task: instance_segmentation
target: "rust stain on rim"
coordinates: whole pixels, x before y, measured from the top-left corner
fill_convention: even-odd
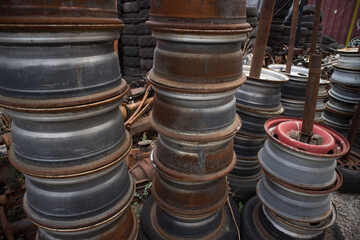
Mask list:
[[[151,0],[150,16],[150,20],[146,23],[149,28],[156,31],[165,31],[169,32],[182,31],[186,32],[193,31],[217,30],[212,33],[218,33],[219,31],[223,31],[230,35],[232,31],[242,32],[245,33],[251,30],[250,24],[246,23],[246,1],[242,0],[240,1],[226,0],[222,1],[206,0],[184,1],[180,0],[162,1]]]
[[[280,221],[284,222],[292,227],[303,230],[307,231],[318,231],[325,230],[332,226],[336,221],[337,212],[335,204],[334,205],[331,201],[331,212],[330,217],[331,215],[330,223],[326,224],[325,226],[312,228],[308,228],[299,226],[294,224],[288,221],[303,223],[308,223],[310,224],[315,223],[317,226],[318,221],[313,222],[311,221],[306,221],[302,222],[291,219],[288,218],[284,216],[280,216],[275,212],[269,208],[264,205],[263,205],[270,214]],[[329,219],[325,219],[321,221],[329,221]]]
[[[40,216],[33,212],[28,204],[27,197],[25,193],[23,204],[24,211],[28,217],[32,220],[34,224],[42,228],[50,231],[59,232],[74,232],[86,230],[94,228],[105,224],[118,217],[126,211],[130,206],[132,200],[135,194],[136,189],[135,186],[134,181],[131,175],[129,175],[130,182],[129,189],[125,197],[109,210],[103,213],[102,215],[94,217],[89,217],[86,219],[75,221],[65,221],[52,220],[46,219]],[[65,225],[69,224],[70,228]],[[73,223],[77,221],[77,225]],[[63,227],[58,225],[63,224]]]
[[[280,102],[280,107],[278,108],[268,109],[270,108],[262,108],[250,107],[237,103],[236,104],[237,109],[242,110],[246,112],[255,113],[255,114],[273,116],[277,116],[283,113],[284,112],[284,108],[282,104]]]
[[[150,123],[157,132],[170,138],[186,141],[195,142],[210,142],[216,140],[220,140],[228,138],[234,136],[238,131],[241,127],[241,122],[240,118],[236,115],[235,119],[231,125],[223,129],[216,131],[202,131],[204,132],[199,131],[194,133],[179,131],[171,129],[160,124],[153,120],[152,113],[150,115]]]
[[[247,78],[243,72],[241,76],[235,76],[227,81],[223,82],[205,82],[200,80],[196,83],[191,83],[177,82],[155,74],[152,68],[147,75],[147,81],[158,88],[165,90],[168,90],[173,92],[190,93],[216,93],[223,92],[238,88],[240,86],[245,82]]]
[[[171,169],[168,167],[164,165],[157,159],[156,154],[156,149],[155,147],[151,154],[151,160],[153,165],[156,170],[161,172],[164,175],[175,180],[177,180],[187,182],[201,182],[208,181],[222,177],[226,176],[231,170],[235,167],[237,158],[235,152],[233,152],[233,158],[231,162],[228,166],[221,170],[213,173],[197,174],[189,174],[181,172]]]
[[[158,223],[156,215],[156,208],[159,207],[157,204],[153,204],[152,207],[152,209],[150,211],[150,218],[152,221],[152,223],[157,231],[163,236],[167,239],[172,240],[176,240],[179,238],[174,238],[176,237],[170,235],[165,231],[162,229]],[[206,236],[205,238],[201,238],[201,240],[213,240],[222,229],[224,227],[226,216],[224,209],[219,210],[222,211],[221,214],[222,215],[220,224],[219,225],[216,230],[214,230],[211,234]]]
[[[23,30],[32,32],[41,30],[50,31],[84,29],[90,30],[103,29],[119,29],[124,26],[123,21],[117,19],[117,12],[116,5],[113,0],[89,1],[82,0],[70,1],[63,0],[55,1],[46,1],[42,0],[34,1],[25,1],[3,0],[0,9],[0,29],[10,31],[16,31]]]
[[[163,197],[160,196],[157,191],[155,185],[156,187],[156,179],[158,178],[154,178],[152,188],[152,195],[158,206],[165,210],[166,211],[168,211],[177,216],[186,217],[200,217],[207,216],[216,212],[225,205],[226,202],[229,194],[229,190],[230,189],[226,188],[224,194],[222,194],[222,197],[215,202],[212,202],[205,206],[206,207],[202,206],[201,207],[197,206],[192,207],[176,205],[172,204],[163,200]]]
[[[1,107],[17,111],[30,112],[65,112],[85,109],[96,106],[116,101],[122,98],[128,93],[129,87],[123,78],[120,85],[114,88],[107,91],[90,95],[72,98],[58,99],[49,99],[39,100],[23,99],[11,98],[0,95],[0,105]]]
[[[74,166],[63,168],[56,168],[56,169],[45,167],[40,167],[25,163],[20,160],[18,160],[14,154],[13,148],[12,146],[9,155],[9,160],[14,167],[25,174],[28,175],[41,178],[48,178],[52,179],[67,178],[86,175],[97,172],[110,167],[117,163],[121,161],[126,161],[125,157],[131,149],[132,143],[132,139],[129,133],[127,131],[124,141],[118,149],[112,153],[101,159],[98,159],[86,164],[82,164],[81,167],[77,166],[76,169]]]

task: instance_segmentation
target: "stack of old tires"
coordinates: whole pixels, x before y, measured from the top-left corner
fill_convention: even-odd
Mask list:
[[[284,21],[292,5],[293,1],[291,0],[280,0],[275,2],[275,5],[274,12],[270,29],[269,39],[267,45],[271,47],[274,53],[281,51],[284,45],[288,45],[289,41],[288,33],[287,35],[283,35],[284,23]]]
[[[237,161],[233,148],[233,137],[240,127],[240,120],[235,111],[235,94],[239,86],[245,82],[247,76],[243,73],[241,44],[250,30],[250,25],[245,22],[245,0],[227,1],[199,0],[188,1],[178,0],[151,0],[150,20],[146,24],[153,31],[153,35],[157,40],[154,59],[154,66],[147,76],[155,93],[152,113],[150,120],[153,127],[158,133],[158,142],[150,156],[156,171],[152,186],[152,197],[145,202],[141,214],[139,239],[225,239],[234,240],[238,239],[239,214],[237,206],[229,201],[229,190],[226,176],[232,169]]]
[[[278,43],[281,43],[288,46],[290,37],[291,26],[291,22],[286,22],[285,25],[282,30],[282,39],[280,39],[281,41]],[[298,38],[298,44],[294,47],[300,48],[304,48],[305,46],[306,38],[309,32],[307,28],[305,27],[300,27],[299,37],[295,36]],[[283,42],[281,42],[282,40]]]
[[[302,118],[304,114],[304,110],[306,94],[307,83],[308,77],[308,69],[302,67],[292,66],[290,74],[286,74],[289,76],[290,80],[283,85],[281,91],[281,102],[284,107],[284,111],[283,116],[288,116]],[[316,106],[315,122],[323,122],[322,115],[325,109],[325,105],[324,102],[327,98],[327,89],[330,82],[327,80],[320,79],[320,82],[318,94],[318,98]],[[268,68],[281,72],[285,72],[286,68],[286,65],[280,64],[271,64]]]
[[[359,103],[360,99],[360,53],[358,52],[358,48],[347,48],[338,50],[340,57],[338,61],[334,66],[334,72],[331,77],[333,85],[329,92],[329,100],[326,105],[326,109],[323,115],[324,120],[324,124],[336,130],[341,133],[347,138],[356,109],[356,107]],[[339,159],[338,164],[338,168],[343,173],[344,179],[342,190],[350,192],[359,192],[358,184],[360,184],[360,159],[359,150],[360,134],[358,130],[357,138],[352,149],[351,161],[345,163]]]
[[[142,73],[140,66],[140,48],[138,42],[139,35],[145,34],[148,31],[144,24],[138,19],[139,10],[137,1],[122,1],[120,7],[121,11],[120,18],[124,21],[125,25],[121,32],[120,38],[119,42],[121,43],[119,47],[119,58],[122,65],[122,71],[124,79],[131,85],[135,82],[140,78]]]
[[[258,8],[255,6],[247,6],[246,9],[246,21],[250,24],[253,29],[249,34],[249,41],[248,45],[253,46],[255,45],[255,41],[257,33],[258,19],[257,17],[258,13]]]
[[[334,39],[329,36],[325,35],[323,35],[322,40],[322,49],[326,51],[332,52],[336,52],[337,49],[343,48],[346,46],[344,45],[339,43]]]
[[[332,192],[336,191],[341,185],[342,181],[341,175],[335,171],[336,159],[345,154],[350,149],[347,141],[338,133],[322,125],[314,124],[313,132],[323,140],[321,144],[314,145],[298,141],[294,136],[298,135],[302,126],[301,119],[285,117],[279,117],[268,120],[265,125],[265,130],[268,138],[258,155],[261,166],[265,174],[257,186],[257,196],[249,200],[245,205],[242,211],[242,240],[250,240],[254,239],[261,240],[274,239],[281,240],[310,239],[314,240],[327,239],[336,239],[332,236],[329,236],[326,230],[333,226],[336,221],[336,210],[331,200]]]
[[[152,38],[151,30],[147,28],[146,34],[140,35],[139,34],[138,40],[138,44],[140,48],[139,52],[140,58],[140,66],[142,74],[142,77],[145,78],[147,73],[151,69],[153,65],[153,61],[154,51],[156,44],[156,40],[153,36]],[[139,9],[139,13],[138,17],[141,24],[145,24],[145,22],[149,19],[150,13],[150,0],[137,0],[138,5]]]
[[[119,49],[119,57],[123,67],[123,75],[125,80],[131,85],[140,79],[145,77],[147,73],[152,67],[154,49],[156,45],[156,40],[152,37],[151,32],[152,31],[145,26],[145,21],[148,20],[150,11],[150,0],[136,0],[132,1],[123,1],[121,4],[121,13],[120,17],[124,20],[125,26],[121,34],[121,49]]]
[[[137,232],[136,218],[130,207],[135,189],[133,179],[128,173],[125,157],[131,147],[131,137],[125,130],[119,106],[129,87],[121,77],[119,62],[114,47],[114,42],[118,37],[123,23],[116,18],[115,0],[94,1],[73,1],[71,5],[66,0],[54,1],[7,1],[6,5],[0,4],[1,23],[0,40],[1,59],[0,64],[0,104],[12,118],[12,146],[8,158],[14,166],[25,175],[26,189],[23,204],[23,208],[28,217],[39,227],[37,239],[135,239]]]
[[[281,96],[280,90],[282,85],[290,79],[287,76],[272,70],[262,68],[260,78],[255,78],[249,77],[250,67],[244,64],[244,72],[247,76],[247,80],[238,90],[236,94],[237,110],[237,114],[242,118],[242,127],[235,136],[234,141],[234,149],[237,157],[237,161],[235,167],[228,175],[228,179],[231,190],[233,194],[233,199],[237,202],[245,202],[251,197],[256,195],[256,187],[257,183],[263,174],[258,159],[258,151],[262,148],[266,138],[266,134],[263,125],[270,118],[278,116],[283,112],[283,108],[280,102]]]
[[[313,5],[308,5],[303,8],[303,14],[301,18],[301,26],[302,28],[306,28],[308,30],[306,35],[304,39],[304,48],[306,49],[310,48],[311,43],[312,39],[313,25],[314,20],[315,6]],[[318,45],[321,45],[322,43],[322,31],[323,27],[321,24],[323,17],[324,14],[323,11],[321,11],[319,28],[318,37],[318,42],[317,40]]]

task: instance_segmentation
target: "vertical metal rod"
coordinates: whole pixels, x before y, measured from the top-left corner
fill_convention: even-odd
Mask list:
[[[300,138],[300,142],[308,142],[311,140],[315,115],[316,111],[316,104],[318,95],[319,83],[321,72],[321,59],[322,61],[321,55],[317,54],[313,54],[310,56],[309,73],[307,86],[306,93],[306,98],[305,103],[303,120]]]
[[[302,18],[303,14],[303,10],[304,6],[306,3],[306,1],[305,0],[301,0],[300,7],[299,6],[298,22],[296,36],[295,47],[298,47],[300,34],[301,28]]]
[[[322,0],[317,0],[316,3],[315,7],[315,11],[313,27],[312,38],[310,50],[310,55],[316,53],[316,49],[318,37],[319,27],[320,22],[321,8]]]
[[[347,162],[348,160],[348,158],[351,152],[351,149],[354,144],[357,134],[358,131],[360,127],[360,103],[359,101],[357,108],[354,118],[353,118],[351,127],[347,137],[350,147],[350,149],[347,154],[343,155],[341,158],[341,159],[343,162]]]
[[[255,44],[254,49],[254,53],[251,65],[250,73],[250,77],[257,78],[261,77],[260,76],[263,60],[266,49],[267,41],[268,40],[271,23],[272,18],[275,4],[275,0],[267,0],[262,2],[260,20],[258,27],[257,35]]]
[[[299,5],[299,1],[295,0],[293,6],[293,11],[291,23],[291,28],[289,40],[288,53],[287,61],[286,66],[286,73],[290,74],[291,70],[292,60],[294,55],[294,51],[295,39],[296,30],[298,15]]]
[[[357,0],[353,14],[350,26],[350,29],[349,29],[346,41],[345,45],[346,44],[347,46],[349,42],[352,34],[353,28],[355,24],[356,17],[359,9],[360,4],[360,0]]]

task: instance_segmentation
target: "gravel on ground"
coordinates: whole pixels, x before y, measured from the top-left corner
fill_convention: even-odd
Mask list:
[[[351,194],[338,192],[334,192],[332,199],[337,209],[337,223],[346,240],[360,240],[360,194]]]

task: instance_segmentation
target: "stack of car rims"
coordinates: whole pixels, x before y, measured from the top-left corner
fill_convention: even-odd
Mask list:
[[[144,204],[140,219],[142,239],[237,239],[236,220],[238,211],[236,206],[232,208],[235,218],[233,219],[227,203],[229,192],[226,176],[233,168],[236,162],[236,158],[233,148],[233,137],[240,127],[240,120],[236,114],[235,91],[246,79],[242,66],[242,58],[241,43],[250,29],[250,25],[246,23],[246,0],[228,0],[224,1],[202,0],[189,1],[173,0],[153,1],[151,3],[150,20],[146,23],[157,40],[157,45],[155,49],[153,69],[148,73],[148,79],[155,92],[151,122],[153,127],[159,133],[157,145],[150,156],[156,172],[152,187],[152,197]]]
[[[285,75],[272,70],[262,68],[260,78],[249,77],[250,67],[245,65],[244,72],[247,76],[247,81],[240,87],[235,95],[237,104],[237,113],[242,120],[242,127],[235,136],[234,141],[234,148],[237,158],[237,162],[234,168],[228,175],[228,180],[236,202],[240,201],[244,202],[249,198],[256,195],[256,184],[263,174],[257,157],[258,151],[262,148],[266,138],[266,134],[263,125],[270,118],[278,116],[283,112],[283,108],[280,102],[281,96],[280,90],[283,84],[290,79]]]
[[[279,117],[266,121],[265,128],[268,138],[259,153],[259,160],[265,174],[258,184],[257,191],[260,202],[255,197],[247,203],[242,214],[242,224],[243,235],[241,239],[323,239],[326,229],[333,225],[336,219],[336,211],[334,206],[331,202],[331,193],[339,188],[342,182],[341,175],[335,171],[336,159],[346,153],[349,149],[349,145],[344,137],[331,129],[318,124],[314,124],[313,131],[314,137],[311,143],[304,143],[297,140],[302,124],[300,119],[284,117]]]
[[[306,95],[306,90],[308,75],[308,69],[302,67],[292,66],[290,74],[287,74],[291,80],[284,84],[281,90],[281,102],[284,107],[284,111],[283,116],[298,117],[302,117],[304,114],[305,99]],[[324,101],[327,96],[327,88],[330,83],[328,80],[320,79],[320,82],[318,94],[318,100],[316,104],[315,122],[323,122],[322,115],[325,109]],[[280,64],[269,65],[269,68],[281,72],[285,72],[286,65]]]
[[[340,57],[336,65],[334,65],[334,72],[331,77],[331,80],[333,84],[333,88],[329,92],[329,101],[326,105],[326,109],[323,115],[324,122],[327,126],[331,127],[346,136],[350,128],[352,119],[355,113],[356,107],[360,100],[360,53],[358,52],[358,48],[347,48],[338,50]]]
[[[98,1],[56,1],[52,3],[48,1],[9,1],[1,2],[0,9],[0,49],[1,53],[0,68],[0,104],[13,119],[12,128],[12,138],[13,142],[9,157],[12,164],[25,175],[27,191],[24,197],[24,209],[29,218],[39,227],[37,239],[135,239],[137,232],[136,219],[129,206],[134,194],[134,186],[132,178],[128,174],[125,157],[131,146],[131,138],[125,130],[119,105],[128,89],[127,84],[121,78],[119,63],[114,47],[114,43],[123,24],[116,16],[116,5],[114,0]]]
[[[348,137],[349,131],[353,122],[357,106],[360,101],[360,55],[359,48],[346,48],[344,49],[339,49],[338,52],[340,56],[337,62],[334,66],[334,72],[331,77],[333,85],[329,92],[329,100],[326,105],[326,109],[323,115],[325,124],[330,127],[340,132],[343,136]],[[344,183],[341,189],[342,191],[347,192],[358,193],[360,190],[357,186],[360,180],[360,131],[358,128],[355,141],[351,149],[351,154],[346,161],[338,159],[338,169],[343,175],[344,179]]]

